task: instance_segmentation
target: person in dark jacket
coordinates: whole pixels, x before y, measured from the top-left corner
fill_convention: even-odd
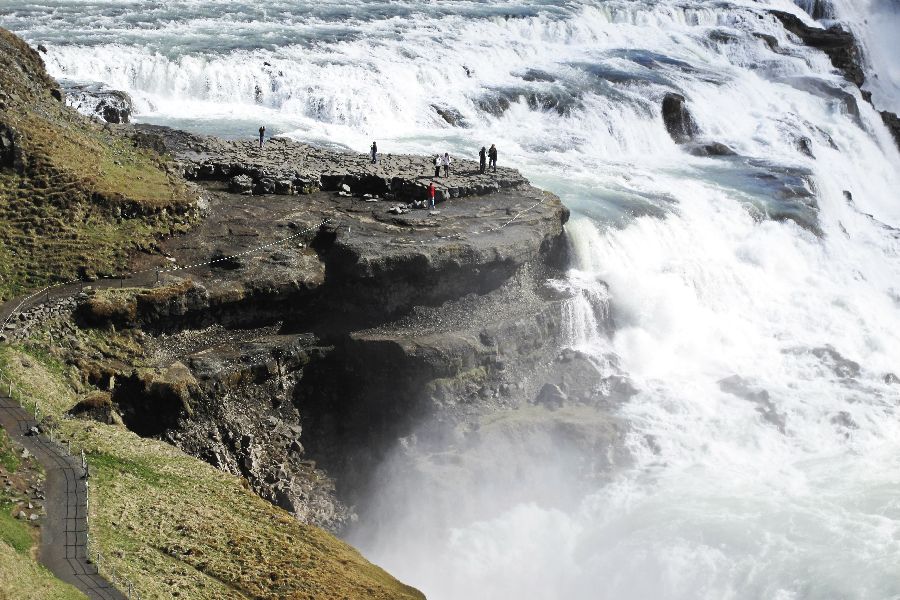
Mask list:
[[[489,159],[490,165],[493,171],[496,172],[497,162],[497,150],[494,144],[492,144],[488,152]]]
[[[486,148],[483,146],[479,152],[480,173],[484,174],[486,171]]]
[[[370,151],[371,164],[373,164],[373,165],[377,163],[377,152],[378,152],[376,143],[374,140],[371,146]]]
[[[450,157],[449,153],[445,153],[441,162],[444,168],[444,174],[445,178],[450,176],[450,168],[452,161],[451,157]]]
[[[259,129],[259,145],[260,149],[262,149],[264,141],[265,131],[265,126],[261,126]]]

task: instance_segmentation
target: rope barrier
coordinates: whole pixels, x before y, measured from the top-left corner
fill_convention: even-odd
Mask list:
[[[114,280],[119,281],[121,286],[125,279],[154,272],[158,274],[175,272],[212,265],[243,257],[285,243],[311,231],[322,227],[332,219],[327,218],[316,225],[311,226],[290,236],[237,253],[227,256],[188,265],[178,265],[162,269],[155,267],[128,272],[115,276],[102,278],[107,281]],[[50,299],[50,290],[84,282],[78,278],[46,286],[23,298],[3,321],[3,329],[21,311],[22,307],[35,298],[45,294],[47,303]]]

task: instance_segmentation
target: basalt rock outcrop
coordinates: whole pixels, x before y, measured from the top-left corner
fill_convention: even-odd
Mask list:
[[[681,144],[691,141],[698,132],[698,129],[694,120],[686,105],[686,98],[680,94],[670,92],[665,95],[662,104],[662,113],[664,122],[667,130],[675,142]]]
[[[141,434],[160,437],[222,469],[243,476],[257,493],[305,520],[338,529],[352,513],[335,495],[331,481],[336,480],[340,498],[351,504],[360,497],[385,454],[427,421],[431,443],[450,440],[489,414],[537,403],[544,384],[557,385],[570,405],[627,399],[630,387],[613,372],[558,353],[563,341],[562,312],[568,296],[547,283],[566,265],[564,226],[569,214],[557,197],[533,187],[512,168],[481,175],[474,161],[456,160],[450,177],[435,178],[430,157],[383,155],[374,166],[365,155],[323,149],[285,140],[268,140],[261,151],[255,142],[228,142],[160,128],[133,128],[145,143],[164,146],[180,163],[185,174],[203,185],[209,201],[208,216],[188,234],[161,241],[158,254],[137,256],[135,287],[88,292],[79,302],[76,317],[87,326],[139,329],[150,334],[144,344],[154,367],[102,376],[125,424]],[[441,189],[436,210],[417,208],[431,180]],[[266,180],[290,185],[267,187]]]

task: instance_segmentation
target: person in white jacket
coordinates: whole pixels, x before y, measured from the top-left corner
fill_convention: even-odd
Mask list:
[[[445,153],[442,159],[442,163],[444,170],[444,176],[449,178],[450,170],[450,166],[452,161],[449,153]]]

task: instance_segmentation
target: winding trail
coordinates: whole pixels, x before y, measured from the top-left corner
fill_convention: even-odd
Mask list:
[[[28,430],[37,423],[34,418],[14,400],[0,392],[0,424],[11,438],[26,448],[44,468],[46,474],[44,503],[46,514],[41,524],[40,562],[58,578],[73,585],[92,599],[105,600],[125,600],[126,596],[116,589],[102,576],[98,574],[97,567],[89,561],[87,553],[87,488],[83,470],[79,460],[67,454],[64,448],[41,435],[27,435]]]

